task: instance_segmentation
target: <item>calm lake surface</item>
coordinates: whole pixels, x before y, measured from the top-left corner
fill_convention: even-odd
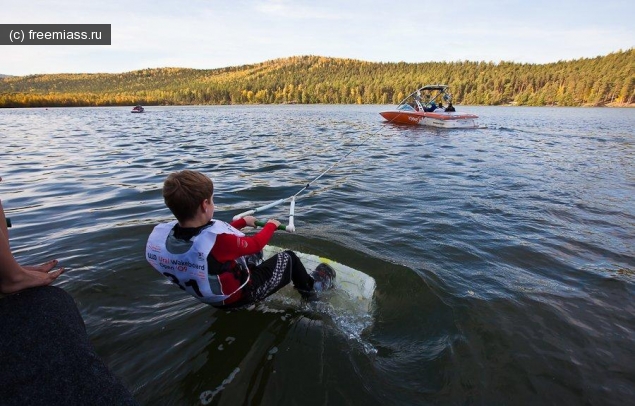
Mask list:
[[[378,113],[389,106],[288,106],[147,107],[145,114],[130,114],[130,108],[0,109],[0,197],[14,225],[10,232],[15,254],[23,264],[58,258],[67,271],[56,283],[75,298],[97,351],[143,405],[277,405],[578,404],[625,405],[635,399],[635,109],[480,107],[457,106],[457,110],[477,113],[484,128],[475,130],[442,130],[386,124]],[[274,296],[255,309],[229,313],[202,304],[174,287],[148,265],[144,257],[145,242],[154,225],[172,218],[161,199],[161,184],[169,173],[187,168],[202,171],[215,180],[216,218],[228,221],[237,213],[290,196],[344,156],[343,160],[310,187],[296,203],[296,234],[277,232],[271,244],[328,257],[374,276],[377,286],[372,313],[347,316],[335,308],[290,305]],[[287,222],[288,204],[258,214]]]

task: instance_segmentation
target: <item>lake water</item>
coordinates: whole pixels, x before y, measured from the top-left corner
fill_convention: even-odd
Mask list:
[[[484,128],[475,130],[442,130],[386,124],[378,113],[389,106],[286,106],[147,107],[145,114],[130,114],[130,108],[0,109],[1,168],[0,197],[14,225],[10,231],[15,254],[24,264],[57,257],[67,271],[56,283],[75,298],[97,351],[143,405],[269,405],[584,404],[625,405],[635,399],[635,109],[480,107],[457,106],[457,110],[477,113]],[[172,219],[161,198],[161,184],[169,173],[187,168],[206,172],[215,182],[216,218],[229,222],[234,214],[292,195],[341,158],[340,162],[308,189],[296,203],[296,234],[277,232],[271,244],[331,258],[375,277],[377,286],[372,313],[347,315],[336,309],[292,306],[274,296],[255,309],[227,313],[199,303],[171,285],[144,261],[145,241],[155,224]],[[287,221],[288,205],[282,205],[258,215]]]

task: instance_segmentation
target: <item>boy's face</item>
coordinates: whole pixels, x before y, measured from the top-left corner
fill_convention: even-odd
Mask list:
[[[206,203],[206,213],[208,217],[207,219],[209,222],[212,218],[214,213],[214,209],[213,194],[209,199],[204,202],[205,205]]]

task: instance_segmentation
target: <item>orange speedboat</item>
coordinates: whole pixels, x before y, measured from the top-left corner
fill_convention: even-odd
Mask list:
[[[428,85],[419,88],[407,97],[393,110],[378,113],[391,123],[418,125],[424,125],[441,128],[478,128],[477,115],[466,113],[457,113],[452,104],[452,97],[448,90],[450,88],[446,85]],[[443,103],[447,103],[447,107],[443,107]]]

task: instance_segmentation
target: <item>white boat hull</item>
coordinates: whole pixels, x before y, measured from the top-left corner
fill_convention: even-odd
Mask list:
[[[477,128],[478,124],[475,118],[444,119],[442,119],[431,117],[426,117],[420,121],[418,125],[422,125],[440,128]],[[450,113],[443,113],[446,114],[452,114]]]

